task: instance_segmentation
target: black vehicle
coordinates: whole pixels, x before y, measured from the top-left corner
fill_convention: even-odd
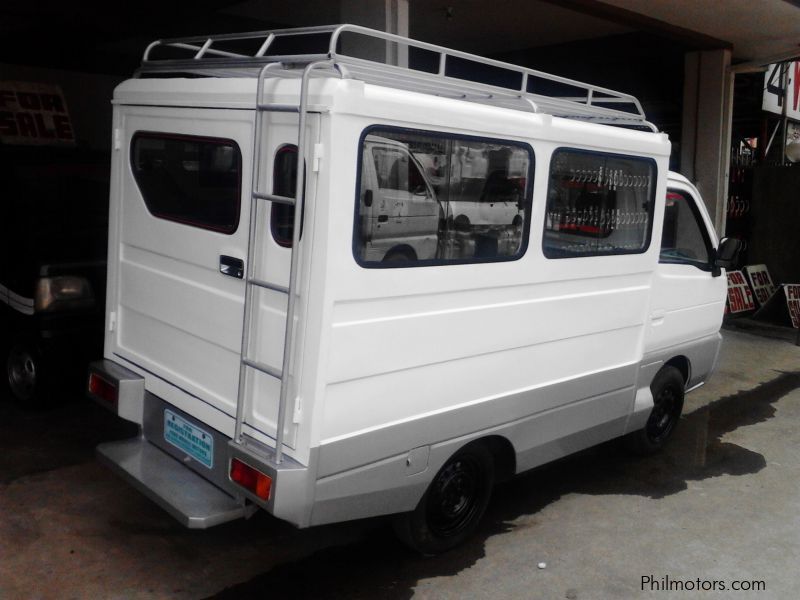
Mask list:
[[[57,401],[69,378],[84,372],[88,358],[102,355],[108,210],[109,155],[71,147],[0,146],[0,179],[2,186],[0,207],[0,351],[11,396],[24,405],[33,407]]]

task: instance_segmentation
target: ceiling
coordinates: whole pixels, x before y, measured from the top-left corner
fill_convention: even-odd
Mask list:
[[[747,61],[800,51],[800,0],[652,0],[451,0],[410,0],[410,32],[413,37],[450,47],[486,54],[504,52],[639,31],[682,42],[691,48],[731,47],[734,59]],[[369,4],[369,0],[353,0],[317,2],[247,0],[230,5],[224,12],[242,17],[271,19],[288,24],[328,24],[342,21],[339,7],[346,4],[348,15],[358,15],[358,7]]]
[[[496,54],[637,32],[683,45],[686,49],[731,48],[736,62],[800,54],[800,0],[666,0],[460,0],[410,0],[410,33],[415,38],[482,54]],[[35,65],[125,75],[135,69],[146,43],[160,37],[266,29],[276,27],[336,23],[345,19],[375,26],[375,17],[367,14],[371,4],[382,0],[201,0],[139,0],[127,3],[86,1],[66,3],[61,0],[7,1],[0,3],[0,63]]]
[[[603,0],[606,4],[628,11],[641,11],[649,17],[674,26],[697,32],[728,42],[732,45],[734,58],[749,61],[789,54],[800,55],[800,0],[697,0]]]

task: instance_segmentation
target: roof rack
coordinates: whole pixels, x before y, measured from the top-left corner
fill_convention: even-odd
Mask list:
[[[638,99],[631,95],[570,79],[360,26],[344,24],[336,25],[159,40],[147,46],[137,76],[186,73],[228,77],[257,76],[261,68],[270,63],[281,63],[288,70],[318,61],[331,61],[340,76],[378,85],[527,111],[605,124],[659,130],[646,117]],[[416,66],[401,66],[353,56],[342,51],[343,35],[370,38],[386,44],[386,55],[404,56]],[[306,54],[287,52],[276,54],[281,44],[298,46],[298,42],[321,46],[322,52]],[[178,57],[156,58],[153,55],[169,51]]]

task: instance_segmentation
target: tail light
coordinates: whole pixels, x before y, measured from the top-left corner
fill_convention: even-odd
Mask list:
[[[92,372],[89,376],[88,387],[89,394],[110,404],[116,406],[118,399],[118,389],[114,385],[103,378],[96,373]]]
[[[230,476],[231,480],[243,487],[264,501],[269,500],[271,491],[272,479],[268,476],[243,462],[237,458],[232,458],[230,465]]]

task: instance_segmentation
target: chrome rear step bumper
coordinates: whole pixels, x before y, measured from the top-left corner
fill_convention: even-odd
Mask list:
[[[240,518],[248,517],[257,509],[253,504],[245,505],[244,499],[237,500],[143,438],[138,438],[101,444],[97,449],[98,458],[188,528],[203,529]]]

